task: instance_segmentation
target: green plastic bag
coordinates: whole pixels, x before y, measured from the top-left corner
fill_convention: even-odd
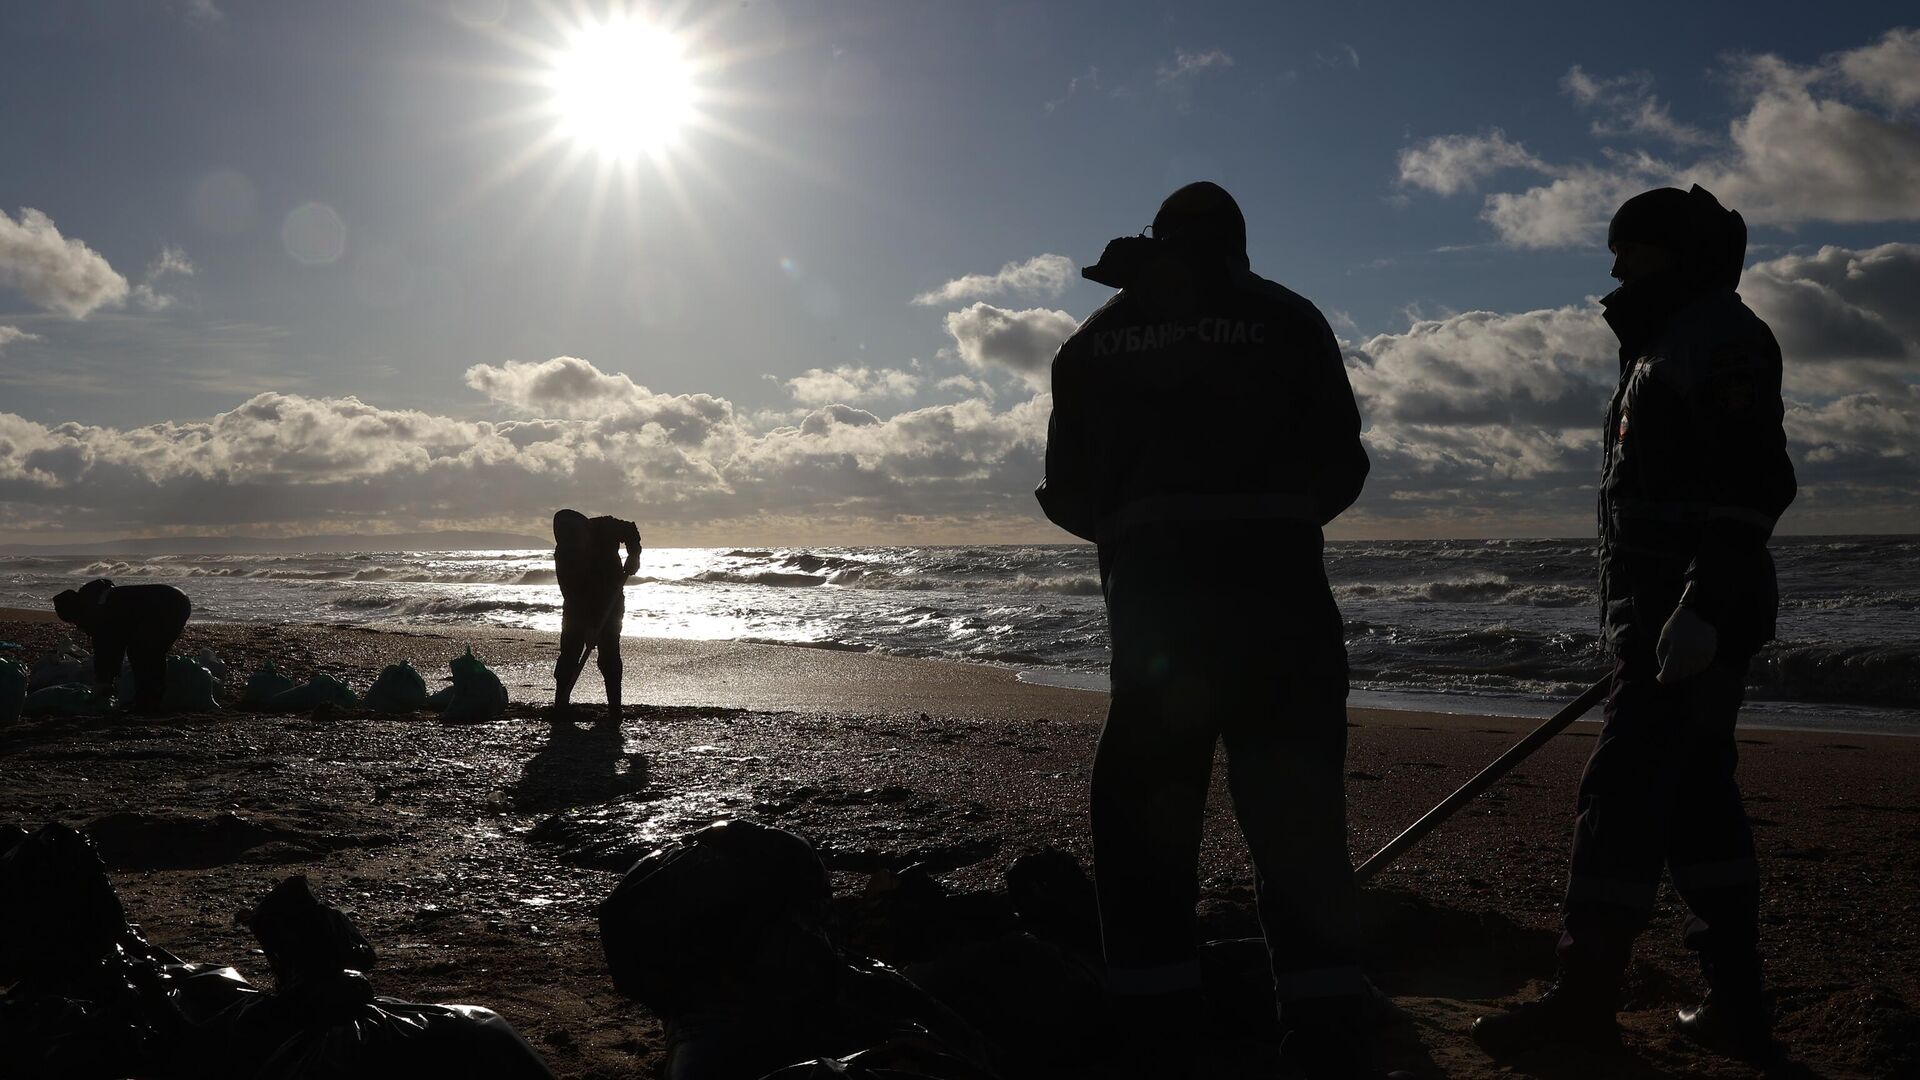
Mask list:
[[[464,654],[450,661],[453,683],[443,714],[443,720],[458,723],[478,723],[493,719],[505,711],[508,704],[508,695],[498,676],[476,657],[469,646]]]
[[[265,707],[274,697],[293,689],[297,684],[277,670],[270,659],[248,679],[240,701],[241,705]]]
[[[182,656],[169,658],[166,667],[162,706],[166,711],[194,713],[216,711],[219,707],[216,697],[217,681],[211,672],[195,660]]]
[[[345,684],[324,673],[316,673],[308,683],[294,687],[269,699],[265,707],[275,711],[305,711],[313,709],[324,703],[343,708],[355,708],[358,704],[358,699],[354,692]]]
[[[68,683],[43,688],[25,697],[22,710],[23,716],[69,716],[98,715],[106,712],[111,703],[111,695],[95,691],[95,687],[86,684]]]
[[[26,697],[27,671],[10,658],[0,657],[0,723],[8,723],[20,718]]]
[[[369,710],[385,713],[411,712],[426,705],[428,697],[425,681],[408,660],[384,668],[364,697],[363,704]]]

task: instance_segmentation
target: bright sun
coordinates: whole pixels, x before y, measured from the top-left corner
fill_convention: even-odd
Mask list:
[[[637,18],[618,17],[607,22],[586,24],[572,35],[567,48],[556,59],[548,81],[553,92],[551,106],[563,134],[606,158],[626,160],[655,155],[670,146],[694,116],[698,96],[693,71],[680,40],[658,27]]]

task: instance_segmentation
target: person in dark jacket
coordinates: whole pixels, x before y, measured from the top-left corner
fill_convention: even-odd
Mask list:
[[[1546,1041],[1614,1038],[1619,985],[1634,940],[1648,922],[1664,867],[1691,913],[1684,939],[1698,953],[1709,992],[1702,1006],[1679,1013],[1678,1028],[1705,1043],[1748,1058],[1772,1053],[1758,945],[1758,877],[1752,836],[1735,779],[1735,726],[1750,658],[1774,633],[1778,591],[1767,539],[1796,492],[1782,425],[1782,355],[1770,330],[1735,294],[1745,254],[1745,223],[1703,188],[1643,192],[1621,206],[1608,231],[1619,288],[1601,300],[1619,342],[1620,379],[1607,413],[1599,510],[1603,640],[1615,663],[1603,730],[1582,777],[1556,983],[1541,1000],[1475,1022],[1473,1035],[1488,1051],[1503,1055]]]
[[[1347,674],[1342,625],[1322,567],[1322,527],[1355,501],[1368,470],[1359,417],[1338,345],[1324,317],[1308,300],[1249,271],[1244,217],[1227,191],[1203,181],[1168,196],[1146,236],[1115,240],[1084,276],[1122,289],[1061,347],[1051,367],[1053,399],[1043,481],[1036,494],[1049,519],[1097,546],[1112,642],[1111,703],[1094,764],[1092,803],[1096,880],[1109,985],[1119,1016],[1137,1015],[1148,1033],[1198,1009],[1200,974],[1195,945],[1198,850],[1215,744],[1224,739],[1234,808],[1255,860],[1258,908],[1268,944],[1289,1057],[1311,1074],[1347,1074],[1367,1053],[1343,784]]]
[[[116,587],[110,579],[95,579],[77,590],[65,590],[52,599],[58,617],[86,632],[92,640],[96,683],[110,692],[125,660],[132,670],[136,711],[146,713],[160,711],[164,694],[167,653],[179,637],[191,613],[191,602],[182,591],[164,583]]]
[[[621,716],[622,663],[620,646],[625,582],[637,572],[642,548],[636,523],[607,516],[590,519],[569,508],[556,513],[553,520],[556,577],[563,599],[561,642],[556,668],[556,712],[568,710],[571,692],[590,655],[597,647],[599,668],[606,686],[609,719],[617,723]],[[627,553],[623,563],[619,553],[623,544]]]

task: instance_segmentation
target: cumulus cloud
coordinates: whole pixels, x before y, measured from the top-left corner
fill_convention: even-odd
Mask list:
[[[1013,293],[1059,296],[1072,281],[1076,266],[1070,258],[1056,254],[1042,254],[1022,262],[1008,262],[993,274],[969,274],[950,281],[936,289],[916,295],[912,301],[915,305],[930,306]]]
[[[1504,243],[1517,248],[1549,248],[1590,244],[1604,235],[1605,226],[1616,209],[1630,197],[1648,189],[1673,183],[1671,167],[1643,153],[1632,155],[1610,154],[1607,166],[1579,165],[1552,170],[1558,174],[1550,183],[1513,193],[1495,193],[1487,196],[1481,217],[1494,228]]]
[[[1920,296],[1920,244],[1890,243],[1861,251],[1829,245],[1810,255],[1788,255],[1755,264],[1744,272],[1740,291],[1752,308],[1772,325],[1790,363],[1787,369],[1788,388],[1807,394],[1898,388],[1920,367],[1920,307],[1912,299]]]
[[[595,419],[608,430],[654,430],[676,444],[691,445],[726,438],[735,427],[732,407],[729,401],[706,394],[678,395],[658,394],[632,381],[625,373],[605,373],[587,361],[573,357],[558,357],[539,362],[510,361],[500,366],[481,364],[467,368],[465,384],[505,406],[552,416]]]
[[[10,344],[23,341],[36,341],[40,340],[39,336],[9,325],[0,324],[0,351],[4,351]]]
[[[1478,181],[1505,169],[1518,168],[1540,171],[1546,166],[1519,143],[1507,139],[1503,131],[1495,128],[1482,135],[1447,135],[1434,137],[1400,151],[1398,158],[1400,185],[1450,195],[1472,189]]]
[[[64,237],[50,217],[38,209],[23,208],[17,221],[0,210],[0,289],[14,290],[40,309],[80,320],[101,307],[122,305],[130,295],[128,281],[111,267],[108,260],[79,240]]]
[[[1840,54],[1833,63],[1849,85],[1873,101],[1897,111],[1908,111],[1920,106],[1920,29],[1894,29],[1875,44]]]
[[[1365,437],[1376,466],[1354,523],[1388,529],[1416,520],[1432,527],[1504,532],[1586,528],[1599,445],[1600,418],[1618,375],[1616,341],[1591,303],[1518,313],[1470,312],[1414,321],[1407,331],[1377,335],[1347,349],[1349,375],[1369,426]],[[1747,269],[1742,292],[1783,344],[1789,448],[1799,470],[1803,495],[1790,527],[1818,532],[1820,515],[1857,526],[1912,525],[1910,508],[1920,501],[1920,392],[1914,382],[1920,351],[1920,315],[1908,298],[1920,294],[1920,245],[1890,244],[1862,250],[1831,247],[1765,261]]]
[[[539,364],[475,365],[467,381],[493,396],[513,418],[479,421],[380,406],[352,398],[265,392],[211,418],[122,430],[74,423],[51,425],[0,412],[0,520],[19,528],[62,528],[76,532],[208,528],[405,530],[432,521],[437,527],[507,525],[543,520],[560,503],[628,506],[684,536],[796,536],[830,522],[846,535],[886,535],[908,540],[940,526],[1033,537],[1047,535],[1029,494],[1039,474],[1050,399],[1043,393],[1001,410],[978,398],[884,416],[840,402],[809,411],[796,423],[756,432],[723,398],[660,395],[573,357]]]
[[[1920,126],[1856,107],[1823,92],[1856,53],[1845,53],[1814,69],[1797,69],[1768,58],[1749,62],[1747,84],[1753,91],[1751,106],[1730,128],[1734,151],[1729,159],[1705,162],[1697,168],[1702,182],[1756,223],[1791,224],[1806,221],[1859,222],[1920,219]],[[1891,97],[1904,97],[1907,87],[1890,80],[1873,84]]]
[[[874,369],[849,365],[843,365],[830,370],[813,368],[798,376],[785,380],[784,385],[796,401],[804,405],[822,405],[834,403],[855,403],[909,398],[920,388],[920,377],[910,372],[894,369]]]
[[[1592,122],[1591,132],[1597,136],[1641,136],[1661,139],[1682,147],[1703,145],[1712,142],[1712,137],[1699,128],[1674,120],[1668,107],[1653,94],[1653,76],[1645,71],[1614,77],[1596,77],[1585,72],[1581,66],[1575,64],[1563,78],[1560,86],[1578,105],[1599,111],[1602,115]]]
[[[1920,129],[1913,114],[1920,99],[1920,31],[1894,30],[1868,46],[1834,54],[1806,67],[1769,55],[1740,58],[1731,72],[1744,109],[1719,140],[1675,119],[1652,93],[1650,76],[1595,77],[1576,65],[1561,83],[1580,106],[1603,111],[1593,130],[1600,137],[1649,136],[1704,152],[1693,161],[1671,163],[1607,146],[1598,162],[1551,163],[1535,158],[1501,136],[1448,135],[1428,139],[1401,151],[1399,185],[1451,196],[1502,168],[1523,168],[1543,175],[1545,183],[1486,196],[1482,216],[1506,243],[1520,248],[1597,244],[1606,217],[1627,197],[1653,186],[1701,183],[1754,224],[1847,223],[1920,220]]]
[[[958,357],[975,368],[1010,370],[1036,385],[1045,382],[1048,364],[1060,345],[1077,329],[1078,321],[1066,311],[1038,308],[1014,311],[979,302],[945,315],[945,329],[953,340]]]

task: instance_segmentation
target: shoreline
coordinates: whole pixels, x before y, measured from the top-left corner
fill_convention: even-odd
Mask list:
[[[1042,695],[1093,695],[1098,704],[1062,707],[1066,713],[1084,714],[1097,724],[1105,709],[1105,686],[1087,685],[1105,678],[1061,669],[1035,669],[941,657],[904,657],[889,653],[800,642],[624,636],[624,652],[643,662],[629,666],[622,697],[629,702],[757,708],[783,708],[771,685],[749,685],[733,695],[703,701],[688,685],[700,669],[725,665],[734,649],[771,660],[767,667],[794,676],[810,666],[849,669],[837,675],[851,697],[828,699],[827,705],[912,707],[905,694],[883,690],[906,671],[890,665],[929,665],[920,677],[900,680],[912,687],[924,687],[934,701],[955,691],[978,694],[1009,704],[1022,696],[1020,690],[991,686],[1002,681],[1036,689]],[[1920,739],[1920,729],[1905,712],[1872,706],[1815,702],[1748,702],[1743,706],[1740,731]],[[1563,701],[1356,689],[1349,695],[1349,711],[1511,722],[1521,734],[1554,713]],[[209,620],[189,625],[231,628],[281,626],[417,637],[505,641],[553,647],[559,635],[551,631],[484,624],[458,627],[439,624],[415,625],[380,619],[365,623],[227,622]],[[523,660],[515,665],[508,689],[517,701],[551,702],[551,677]],[[0,607],[0,623],[60,623],[51,611]],[[663,697],[648,699],[647,656],[674,673]],[[589,665],[576,689],[576,703],[604,701],[597,672]],[[1840,714],[1831,722],[1794,722],[1791,714],[1827,710]],[[1576,724],[1595,725],[1601,718],[1597,707]],[[818,694],[792,704],[820,707]],[[878,678],[881,683],[862,687],[862,677]],[[422,665],[422,674],[432,680],[436,674]],[[810,663],[783,654],[808,656]]]

